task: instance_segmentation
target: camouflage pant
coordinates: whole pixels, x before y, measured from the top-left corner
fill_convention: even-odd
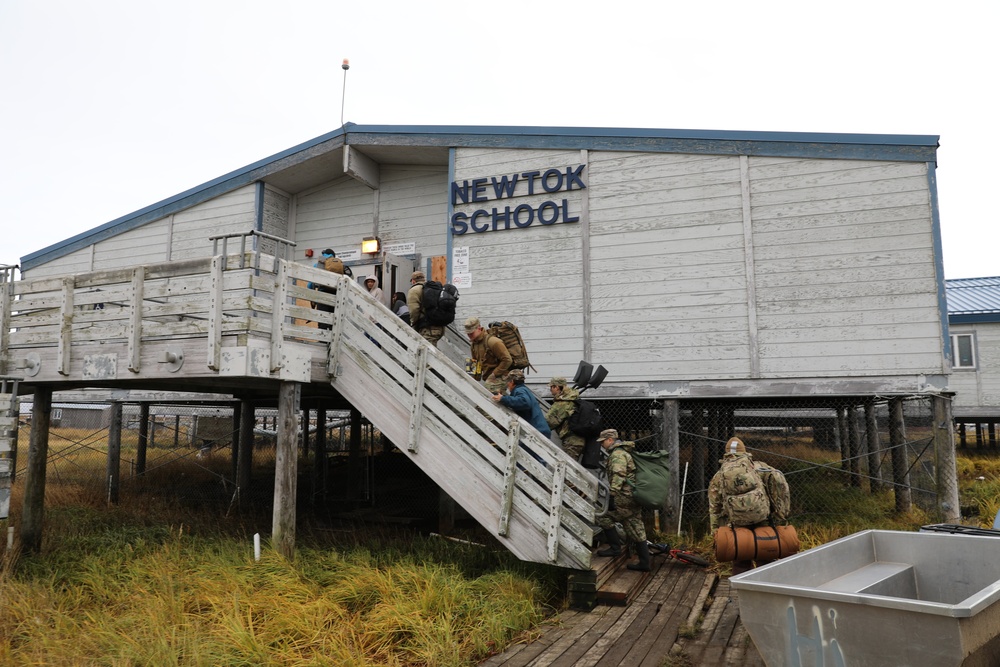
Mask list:
[[[493,380],[484,380],[483,383],[486,389],[492,394],[503,394],[506,388],[506,382],[499,379],[495,379]]]
[[[439,326],[429,326],[418,329],[418,333],[431,344],[437,346],[437,342],[443,337],[446,328]]]
[[[597,518],[598,525],[603,529],[613,529],[614,523],[619,523],[623,526],[627,538],[633,542],[646,542],[645,528],[642,518],[642,508],[635,503],[630,495],[619,494],[615,496],[615,510],[610,510],[603,516]]]
[[[567,433],[566,437],[562,438],[562,447],[564,451],[576,461],[580,461],[585,443],[581,437],[571,433]]]

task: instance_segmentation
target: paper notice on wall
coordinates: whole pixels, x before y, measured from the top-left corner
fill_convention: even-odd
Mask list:
[[[465,288],[471,288],[472,284],[472,280],[471,273],[465,272],[461,273],[453,273],[452,280],[452,284],[461,290]]]
[[[458,247],[453,248],[452,263],[453,273],[467,273],[470,271],[469,252],[469,247]]]
[[[361,252],[359,248],[354,250],[345,250],[337,253],[337,257],[344,261],[344,262],[357,261],[361,259]]]
[[[383,247],[384,253],[400,256],[411,255],[415,254],[415,242],[410,242],[408,243],[402,243],[388,244]]]

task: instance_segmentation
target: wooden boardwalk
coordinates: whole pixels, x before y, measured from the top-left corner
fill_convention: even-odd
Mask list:
[[[638,667],[761,667],[764,663],[739,620],[738,602],[727,578],[678,561],[654,558],[654,567],[658,567],[644,588],[625,606],[598,605],[591,612],[567,610],[550,619],[541,629],[541,635],[529,642],[519,643],[481,663],[481,667],[531,667],[610,666],[626,665]]]

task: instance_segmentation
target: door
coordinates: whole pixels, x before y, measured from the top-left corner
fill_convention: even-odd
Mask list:
[[[384,293],[391,304],[393,300],[393,295],[397,292],[402,292],[404,297],[410,286],[410,277],[414,269],[414,262],[410,259],[384,252],[382,263],[381,285]]]

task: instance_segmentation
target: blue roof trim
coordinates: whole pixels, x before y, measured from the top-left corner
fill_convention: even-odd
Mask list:
[[[283,162],[306,158],[302,153],[319,152],[318,147],[330,141],[350,142],[355,145],[369,144],[462,147],[515,147],[561,149],[622,150],[825,158],[935,162],[939,135],[888,135],[657,129],[485,126],[358,125],[347,123],[338,129],[258,161],[166,199],[23,257],[19,265],[26,270],[256,181],[284,167]]]
[[[348,123],[350,133],[458,135],[486,136],[491,135],[570,137],[591,138],[654,138],[698,140],[749,141],[843,144],[884,144],[937,147],[939,142],[939,135],[904,135],[813,133],[761,131],[686,130],[674,129],[569,127],[523,126],[442,126],[356,125]]]
[[[961,314],[953,314],[949,315],[949,320],[950,324],[965,324],[988,323],[995,323],[1000,322],[1000,311],[994,312],[973,314],[969,313]]]

